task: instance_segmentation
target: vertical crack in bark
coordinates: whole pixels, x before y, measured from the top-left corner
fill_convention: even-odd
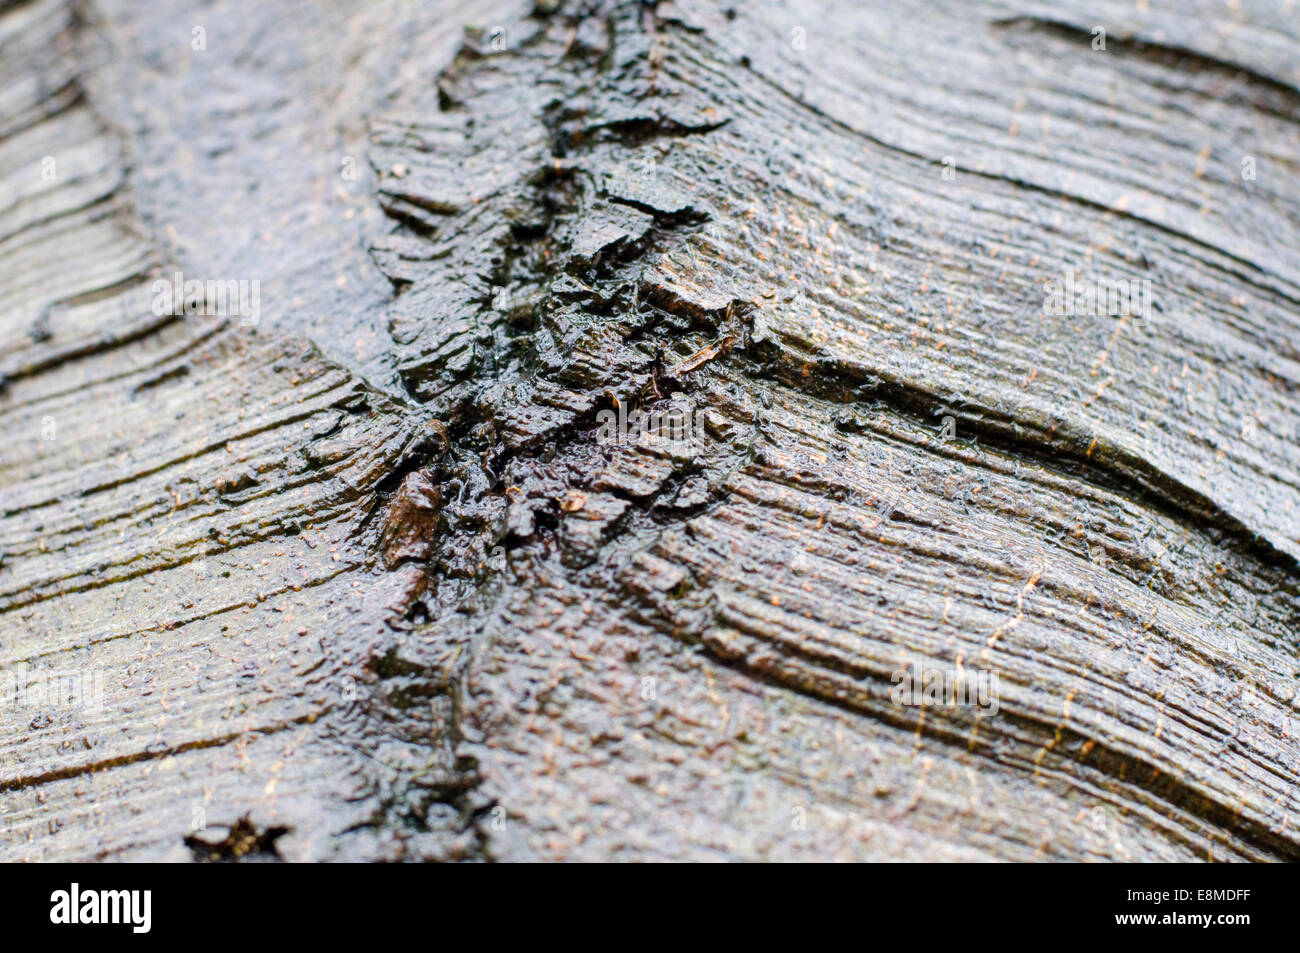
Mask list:
[[[449,759],[464,738],[464,679],[475,652],[501,623],[502,595],[552,560],[651,627],[706,646],[716,658],[789,688],[960,745],[979,733],[978,721],[958,714],[925,722],[884,704],[890,665],[788,630],[773,609],[741,608],[697,545],[716,505],[757,490],[746,482],[758,473],[782,489],[844,499],[833,478],[801,477],[781,451],[773,402],[809,401],[847,407],[871,439],[998,471],[1030,467],[1055,484],[1077,481],[1111,505],[1149,510],[1169,526],[1191,518],[1194,544],[1231,553],[1249,589],[1256,574],[1275,580],[1263,625],[1294,625],[1294,561],[1202,495],[1119,448],[1075,453],[1074,438],[1008,410],[969,403],[953,413],[966,434],[984,443],[970,454],[936,446],[926,430],[954,401],[903,378],[888,381],[770,331],[771,307],[744,268],[700,266],[698,254],[744,247],[716,240],[719,168],[708,153],[709,138],[731,122],[705,89],[664,88],[664,47],[689,31],[640,4],[603,3],[531,19],[511,29],[523,37],[506,53],[467,45],[437,83],[437,106],[418,96],[380,126],[375,156],[382,204],[400,227],[374,254],[400,293],[391,323],[404,383],[413,397],[447,423],[449,449],[428,471],[442,499],[438,540],[427,555],[429,590],[407,606],[408,630],[392,653],[456,699],[445,738]],[[1070,770],[1076,760],[1123,798],[1166,805],[1188,829],[1169,836],[1195,844],[1207,826],[1265,853],[1294,857],[1295,840],[1262,815],[1247,817],[1192,778],[1165,772],[1162,753],[1065,727],[1028,695],[1014,699],[1002,742],[1023,749],[1026,770]],[[600,444],[598,414],[629,402],[652,408],[675,394],[709,410],[707,447],[690,457]],[[445,799],[469,823],[494,807],[468,757]],[[1160,564],[1133,553],[1133,582],[1162,594]],[[898,511],[898,525],[935,532],[943,522]],[[1063,580],[1040,587],[1068,602],[1088,595]],[[428,631],[444,661],[429,667],[417,639]],[[1008,593],[1020,622],[1023,579]],[[999,743],[969,746],[993,758]],[[1116,611],[1141,626],[1137,611]],[[822,506],[817,526],[837,508]],[[480,824],[478,850],[489,849]]]

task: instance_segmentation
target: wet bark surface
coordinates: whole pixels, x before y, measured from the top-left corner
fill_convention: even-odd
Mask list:
[[[102,706],[26,697],[0,717],[0,857],[7,859],[613,859],[1290,860],[1298,856],[1295,715],[1300,677],[1300,192],[1300,46],[1295,15],[1272,5],[1187,5],[1174,14],[1124,4],[584,3],[400,5],[160,4],[33,2],[0,7],[0,672],[102,671]],[[196,278],[260,280],[261,321],[155,314],[152,282],[179,270]],[[1071,272],[1150,282],[1145,315],[1062,315],[1044,306],[1044,285]],[[998,674],[996,707],[896,703],[897,673],[921,669]],[[687,421],[682,441],[637,434],[638,413]]]

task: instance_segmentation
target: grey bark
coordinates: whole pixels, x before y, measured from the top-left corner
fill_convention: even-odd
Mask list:
[[[1295,19],[1270,6],[1188,4],[1175,15],[1121,4],[937,3],[668,4],[200,5],[34,0],[0,9],[0,673],[103,673],[102,706],[24,696],[0,712],[0,858],[1295,860],[1300,523],[1300,197],[1296,189],[1300,63]],[[189,278],[260,281],[260,321],[155,314],[152,283],[180,270]],[[1069,275],[1140,283],[1144,315],[1057,313],[1049,291]],[[996,706],[900,703],[898,674],[998,675]],[[685,444],[620,436],[617,420],[676,406],[703,425]]]

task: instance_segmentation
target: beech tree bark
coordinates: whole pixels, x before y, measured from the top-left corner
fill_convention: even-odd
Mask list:
[[[1296,715],[1300,667],[1300,36],[1284,5],[977,2],[618,2],[293,4],[31,0],[0,5],[0,673],[11,677],[0,719],[0,859],[558,860],[567,859],[1296,860]],[[155,282],[258,281],[258,313],[158,314]],[[1052,287],[1133,281],[1137,314],[1052,306]],[[903,674],[992,685],[984,705],[898,692]],[[687,440],[656,440],[625,421],[674,409],[687,415]],[[70,672],[102,694],[45,690]]]

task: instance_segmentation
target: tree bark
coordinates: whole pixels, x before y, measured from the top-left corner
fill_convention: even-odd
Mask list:
[[[39,688],[56,672],[104,686],[97,704],[35,689],[11,695],[0,717],[0,859],[577,859],[1296,860],[1297,681],[1300,677],[1300,193],[1300,46],[1295,19],[1266,6],[1157,12],[1120,4],[802,2],[794,8],[690,2],[301,6],[275,0],[221,7],[33,0],[0,8],[0,671]],[[155,281],[258,281],[259,314],[158,315]],[[1132,312],[1066,291],[1109,281],[1133,282]],[[637,414],[671,412],[686,431],[667,436]],[[988,693],[948,704],[954,678]]]

